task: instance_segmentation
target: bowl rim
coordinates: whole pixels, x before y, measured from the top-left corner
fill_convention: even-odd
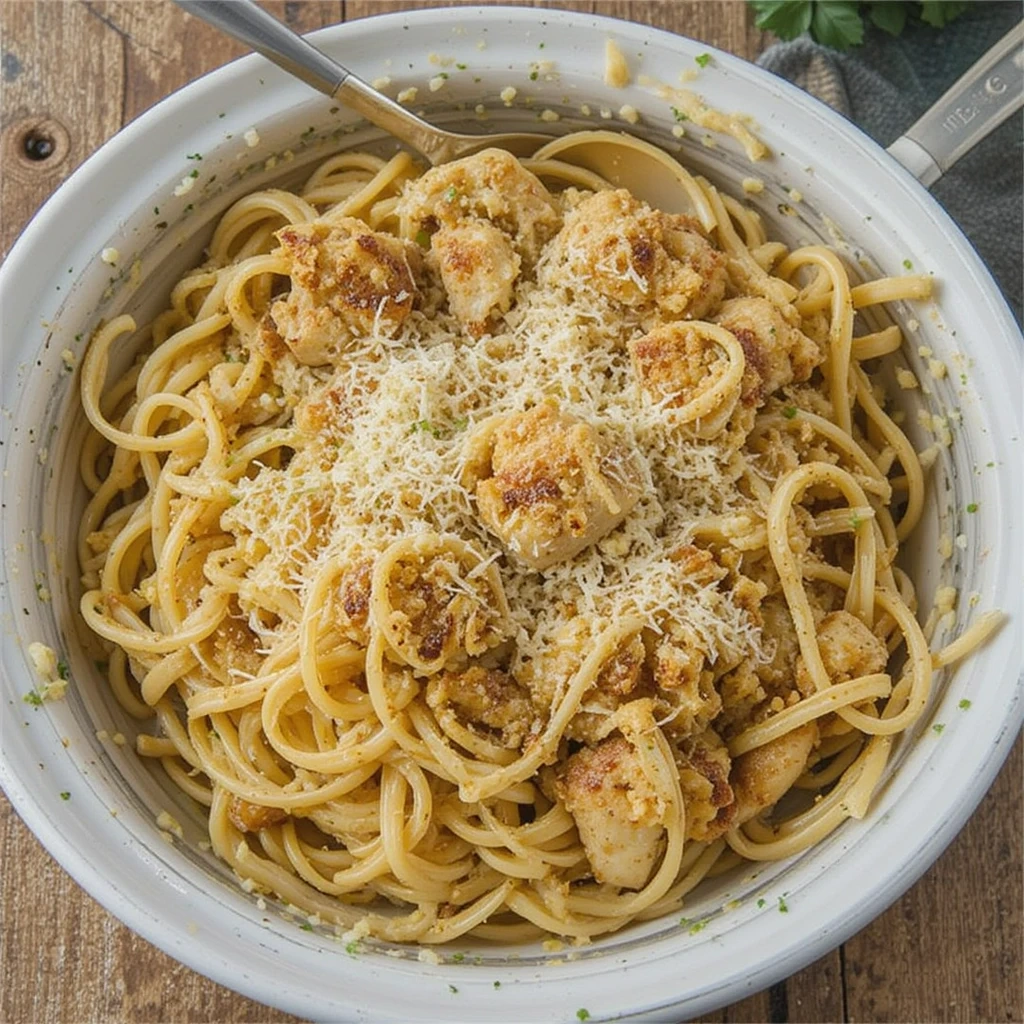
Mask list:
[[[1008,338],[1020,335],[1007,303],[968,240],[932,196],[897,162],[854,125],[801,90],[738,57],[664,30],[603,16],[562,11],[497,6],[396,12],[327,27],[310,35],[329,50],[334,41],[352,44],[365,35],[375,35],[397,24],[433,23],[452,14],[472,25],[514,22],[534,24],[541,18],[567,26],[587,23],[630,40],[654,36],[686,52],[691,45],[698,52],[708,51],[723,68],[750,74],[751,69],[779,94],[833,132],[859,143],[880,174],[926,209],[948,234],[965,268],[978,280]],[[84,889],[133,930],[164,951],[220,983],[266,1003],[313,1017],[325,1010],[323,998],[281,984],[280,980],[253,971],[242,982],[236,964],[216,951],[219,937],[198,938],[188,929],[187,915],[179,915],[171,923],[146,904],[146,886],[126,877],[123,885],[88,857],[88,847],[74,848],[37,800],[26,775],[8,759],[6,738],[0,756],[0,784],[27,825],[53,856]],[[776,954],[752,971],[742,963],[727,977],[700,985],[685,1003],[687,1013],[699,1013],[787,976],[846,939],[901,895],[931,864],[960,829],[992,782],[1024,720],[1023,674],[1017,678],[1007,717],[967,784],[962,784],[947,816],[908,853],[897,859],[898,869],[860,898],[838,922],[834,910],[821,919],[810,942],[781,941]],[[0,290],[23,274],[35,248],[52,232],[76,192],[91,185],[109,162],[125,155],[155,127],[168,118],[190,109],[207,94],[246,82],[266,66],[261,56],[248,55],[210,72],[160,101],[101,146],[63,183],[29,222],[0,269]],[[537,1004],[537,996],[507,998],[522,987],[509,985],[500,1009],[507,1015]],[[630,1006],[630,1012],[649,1018],[684,1004],[659,997],[645,1006]],[[595,972],[574,971],[573,988],[584,993]],[[532,980],[566,983],[558,971]],[[376,966],[370,973],[385,983],[391,972]],[[676,953],[674,948],[645,962],[648,966]],[[499,976],[514,980],[514,968],[498,969]],[[353,1002],[344,1008],[357,1015],[361,1008]],[[445,1009],[454,1017],[462,1007]],[[534,984],[534,992],[551,986]],[[489,988],[494,969],[484,982]]]

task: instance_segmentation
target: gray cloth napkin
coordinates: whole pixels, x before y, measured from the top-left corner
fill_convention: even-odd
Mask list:
[[[1020,2],[977,3],[942,31],[920,23],[909,25],[897,39],[871,26],[865,34],[864,45],[842,54],[802,38],[770,47],[757,62],[763,67],[800,86],[846,116],[884,147],[896,139],[963,73],[1022,18]],[[972,242],[993,273],[1019,322],[1022,318],[1022,253],[1024,249],[1024,157],[1022,116],[1018,113],[972,150],[932,187],[932,192]]]

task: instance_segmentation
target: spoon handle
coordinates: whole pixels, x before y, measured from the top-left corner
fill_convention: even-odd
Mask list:
[[[450,134],[428,124],[373,88],[259,7],[251,0],[175,0],[178,6],[245,44],[311,86],[354,110],[371,122],[422,153],[435,165],[458,154],[457,140]]]
[[[240,41],[316,89],[332,97],[351,74],[348,70],[334,61],[250,0],[174,0],[179,7]]]
[[[889,146],[888,152],[907,168],[924,186],[929,187],[962,156],[997,127],[1024,104],[1024,22],[1021,22],[984,55],[913,125]]]

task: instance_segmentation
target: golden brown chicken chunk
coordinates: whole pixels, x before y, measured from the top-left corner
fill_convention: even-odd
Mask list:
[[[729,781],[731,762],[726,746],[712,729],[706,729],[697,737],[683,744],[677,755],[680,784],[686,810],[686,838],[701,842],[710,842],[725,833],[731,826],[735,814],[734,793]]]
[[[552,257],[543,274],[553,282],[566,278],[588,285],[608,298],[642,313],[658,313],[663,319],[702,318],[720,303],[726,286],[726,259],[700,232],[696,221],[681,215],[670,215],[652,209],[623,190],[599,192],[583,200],[566,218],[565,224],[551,246]]]
[[[381,334],[392,337],[411,312],[418,293],[414,270],[420,258],[417,248],[394,237],[372,231],[355,218],[345,218],[331,224],[319,222],[290,226],[278,232],[281,248],[290,265],[291,291],[272,305],[270,313],[282,338],[301,363],[316,365],[332,362],[354,339]]]
[[[480,515],[485,524],[513,552],[537,570],[572,557],[611,531],[622,521],[640,498],[639,473],[627,450],[602,440],[592,426],[562,413],[548,401],[525,413],[509,415],[493,430],[490,441],[489,464],[479,475],[476,492]]]
[[[501,746],[510,749],[520,749],[529,734],[541,730],[541,723],[528,692],[506,673],[496,669],[487,669],[480,666],[471,666],[460,672],[446,671],[431,679],[427,686],[426,701],[442,722],[446,714],[454,714],[461,723],[494,740]]]
[[[837,611],[827,614],[817,626],[818,645],[825,668],[831,682],[837,684],[866,675],[884,672],[888,661],[888,653],[884,643],[857,617],[845,611]],[[816,688],[806,669],[804,660],[801,655],[797,660],[797,683],[803,693],[813,693]]]
[[[489,149],[469,157],[438,166],[408,185],[397,207],[397,212],[408,235],[413,236],[420,230],[433,231],[440,227],[472,221],[487,221],[507,236],[526,266],[533,266],[540,254],[541,247],[559,229],[560,219],[550,194],[538,178],[523,167],[515,157],[503,150]]]
[[[757,297],[743,297],[726,300],[713,319],[735,336],[743,348],[746,361],[740,400],[746,405],[759,405],[777,389],[794,381],[806,381],[816,366],[822,362],[823,355],[818,345],[799,330],[786,322],[776,305],[766,299]]]
[[[574,753],[560,769],[555,791],[574,819],[595,878],[600,882],[637,890],[647,882],[662,846],[664,806],[632,745],[624,737],[613,737]]]
[[[234,795],[230,801],[228,807],[228,817],[235,827],[244,832],[257,832],[261,830],[283,822],[288,818],[287,812],[282,809],[255,804]]]
[[[734,825],[742,824],[763,810],[775,805],[804,771],[810,754],[818,739],[818,726],[813,720],[766,744],[738,756],[733,762],[729,781],[735,796]]]
[[[439,229],[433,236],[432,249],[449,302],[449,308],[473,337],[478,337],[485,333],[491,320],[509,309],[521,262],[508,236],[487,221],[472,220]]]

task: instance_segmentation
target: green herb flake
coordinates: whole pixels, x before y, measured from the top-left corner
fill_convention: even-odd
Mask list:
[[[28,704],[34,707],[40,707],[43,703],[43,699],[35,690],[31,690],[23,696],[23,701]]]
[[[452,203],[459,197],[459,190],[454,185],[450,185],[444,194],[445,202]]]
[[[66,681],[70,678],[70,672],[68,664],[65,660],[62,659],[57,661],[57,672],[60,679]]]
[[[679,921],[679,926],[685,928],[691,923],[690,919],[686,917],[682,917]]]
[[[788,913],[789,909],[787,904],[783,896],[778,896],[778,911],[781,913]]]
[[[351,955],[355,955],[359,953],[360,949],[358,940],[352,940],[345,945],[345,952]]]
[[[468,425],[469,421],[468,417],[458,417],[452,422],[452,426],[455,431],[460,431],[465,429]]]
[[[158,206],[157,206],[153,208],[153,211],[154,215],[159,216],[160,214],[160,210]]]
[[[973,513],[977,512],[979,506],[976,502],[972,502],[966,505],[966,509],[967,513]]]
[[[308,922],[303,922],[300,926],[301,930],[311,932],[314,930],[312,925]]]
[[[909,271],[913,269],[913,265],[910,259],[904,259],[902,262],[903,268]]]
[[[945,727],[945,723],[937,723],[932,726],[932,731],[936,733],[936,735],[941,735]]]
[[[59,794],[62,801],[69,801],[71,798],[71,793],[68,791],[63,791]]]
[[[197,152],[193,154],[187,154],[187,159],[192,160],[201,161],[203,158],[200,153]]]
[[[581,1008],[576,1011],[576,1016],[579,1021],[583,1022],[589,1020],[591,1015],[588,1010],[584,1008]]]
[[[852,529],[856,530],[860,527],[862,523],[862,519],[857,514],[853,514],[850,518],[850,525]]]
[[[429,232],[424,229],[422,229],[417,232],[415,239],[416,243],[421,247],[426,248],[430,246],[431,238]]]
[[[691,935],[695,935],[702,931],[706,927],[708,922],[705,920],[695,921],[689,928],[687,932]]]
[[[964,698],[959,701],[958,706],[961,710],[967,710],[971,707],[972,703],[969,699]]]
[[[672,105],[671,109],[674,119],[678,122],[688,121],[689,119],[687,114],[676,107]]]
[[[468,65],[464,63],[456,63],[456,69],[462,71],[467,69]]]
[[[496,979],[493,983],[493,988],[496,990],[501,988],[501,982],[497,980]]]
[[[529,77],[530,81],[536,81],[539,77],[539,72],[535,70],[530,72]]]
[[[766,905],[767,901],[763,898],[759,898],[756,904],[759,909],[763,909]]]
[[[465,954],[462,952],[458,952],[453,954],[451,958],[452,962],[456,963],[460,963],[464,962],[465,958]]]
[[[448,986],[449,992],[453,994],[457,994],[459,990],[455,985],[449,984]]]
[[[194,168],[189,172],[189,176],[193,179],[198,178],[199,174],[199,170]]]
[[[795,406],[785,406],[782,411],[782,415],[787,419],[794,419],[796,416],[798,411]]]
[[[707,53],[703,53],[698,55],[694,58],[696,63],[702,68],[706,68],[709,64],[711,60],[711,55]]]

